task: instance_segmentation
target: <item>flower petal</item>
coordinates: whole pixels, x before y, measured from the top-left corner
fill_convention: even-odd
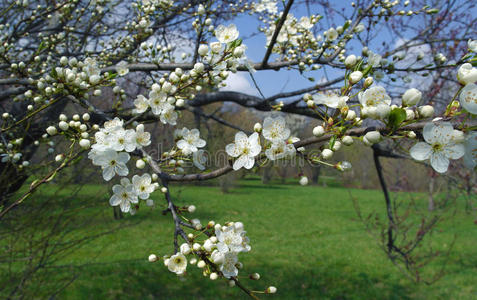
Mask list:
[[[459,143],[457,144],[449,144],[444,147],[443,150],[445,156],[451,159],[458,159],[462,157],[465,153],[465,147],[463,144]]]
[[[431,165],[434,169],[436,171],[440,173],[445,173],[447,170],[449,165],[449,161],[447,157],[445,156],[443,152],[436,152],[431,155],[430,160]]]
[[[441,144],[447,144],[451,138],[453,134],[453,127],[450,123],[446,122],[442,122],[438,123],[430,122],[425,125],[423,129],[423,134],[424,138],[427,143],[432,144],[438,142]]]
[[[246,164],[248,160],[248,156],[246,155],[242,155],[236,160],[235,161],[233,165],[233,168],[235,171],[240,169],[241,168]]]
[[[420,142],[416,144],[410,149],[410,154],[412,158],[416,160],[421,161],[428,159],[431,155],[432,151],[432,147],[428,144],[423,142]]]

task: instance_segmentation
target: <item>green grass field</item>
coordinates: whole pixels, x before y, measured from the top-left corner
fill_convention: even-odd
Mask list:
[[[258,281],[243,279],[244,284],[253,289],[261,290],[272,284],[279,289],[273,297],[265,295],[261,298],[288,299],[477,299],[477,227],[473,222],[475,217],[464,212],[464,204],[459,204],[456,215],[445,220],[431,237],[434,247],[446,251],[456,233],[457,239],[447,263],[444,277],[432,285],[416,284],[407,279],[388,259],[373,236],[366,232],[364,224],[358,220],[351,197],[357,198],[364,216],[374,211],[382,215],[384,211],[384,202],[380,191],[349,189],[333,187],[300,186],[296,183],[283,185],[276,184],[262,185],[258,179],[243,180],[227,194],[223,194],[218,187],[202,186],[172,186],[171,190],[177,205],[194,204],[198,209],[192,216],[201,220],[205,224],[209,219],[220,223],[242,220],[251,242],[252,251],[238,255],[245,267],[239,274],[260,273],[262,278]],[[77,211],[85,218],[89,218],[88,225],[78,229],[75,235],[79,236],[124,225],[122,229],[93,240],[56,263],[54,281],[74,273],[79,275],[75,281],[57,296],[61,299],[247,299],[238,288],[229,288],[224,280],[213,281],[203,277],[199,268],[189,265],[186,280],[182,282],[161,263],[147,263],[148,254],[154,253],[158,255],[171,254],[173,226],[170,215],[162,216],[160,207],[153,210],[143,205],[135,216],[127,216],[120,220],[114,220],[108,202],[109,195],[104,187],[86,186],[74,201],[81,202],[100,195],[100,204]],[[438,260],[424,268],[425,273],[436,273],[444,262]],[[415,195],[418,204],[425,212],[426,198]],[[154,197],[158,203],[163,203],[159,192]]]

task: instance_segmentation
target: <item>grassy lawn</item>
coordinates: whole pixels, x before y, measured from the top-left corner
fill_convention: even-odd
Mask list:
[[[477,299],[477,227],[473,222],[475,217],[464,213],[464,204],[459,204],[456,215],[439,225],[439,229],[432,237],[435,248],[445,251],[456,234],[457,239],[446,267],[444,277],[432,285],[414,284],[408,279],[391,263],[372,236],[366,232],[364,224],[358,220],[351,197],[358,199],[362,214],[366,215],[374,211],[380,214],[384,213],[384,202],[380,191],[348,189],[337,187],[300,186],[296,184],[276,184],[262,185],[259,180],[241,180],[238,186],[225,195],[217,187],[201,186],[173,186],[171,190],[177,205],[192,204],[197,205],[197,210],[192,216],[201,220],[204,225],[209,219],[221,223],[228,221],[243,221],[251,241],[252,251],[238,255],[244,266],[241,275],[257,272],[263,277],[260,281],[243,280],[249,288],[260,290],[272,284],[278,288],[278,294],[262,298],[289,299]],[[77,231],[78,236],[115,227],[119,224],[125,227],[113,233],[94,239],[56,264],[76,267],[58,268],[51,281],[76,271],[78,278],[57,297],[61,299],[102,299],[106,298],[141,299],[247,299],[238,288],[229,288],[224,280],[214,281],[203,278],[200,270],[194,266],[189,266],[187,280],[181,281],[160,262],[152,264],[147,262],[148,254],[155,253],[159,256],[171,254],[173,226],[170,215],[164,216],[160,213],[161,208],[151,209],[143,205],[135,216],[126,216],[121,220],[114,220],[108,202],[109,195],[106,189],[94,185],[85,187],[78,197],[77,202],[94,195],[101,195],[101,204],[77,212],[90,219],[88,224]],[[444,262],[438,260],[425,268],[426,273],[437,272]],[[418,205],[425,210],[427,204],[425,196],[415,195]],[[163,201],[158,192],[154,198],[159,204]]]

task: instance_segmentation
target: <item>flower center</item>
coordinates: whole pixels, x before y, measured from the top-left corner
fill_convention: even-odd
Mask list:
[[[441,151],[443,147],[442,145],[438,143],[434,143],[432,146],[433,151],[436,152]]]

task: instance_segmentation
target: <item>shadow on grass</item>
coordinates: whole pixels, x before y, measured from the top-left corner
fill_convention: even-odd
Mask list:
[[[250,299],[241,291],[237,288],[229,288],[224,280],[212,281],[202,276],[200,271],[194,266],[187,267],[191,273],[187,275],[185,280],[181,280],[167,270],[161,262],[153,264],[137,261],[114,263],[79,267],[83,273],[67,292],[67,298],[113,299]],[[278,287],[278,293],[272,298],[277,299],[411,299],[412,292],[408,287],[391,282],[387,276],[377,277],[361,272],[356,271],[349,273],[346,265],[333,265],[313,266],[313,270],[293,269],[279,269],[280,266],[260,266],[265,270],[276,270],[271,272],[262,272],[263,280],[257,281],[242,279],[243,283],[248,287],[255,290],[263,290],[269,285],[274,285]],[[114,283],[110,286],[103,286],[104,282]],[[254,270],[253,266],[247,266],[248,269]]]

